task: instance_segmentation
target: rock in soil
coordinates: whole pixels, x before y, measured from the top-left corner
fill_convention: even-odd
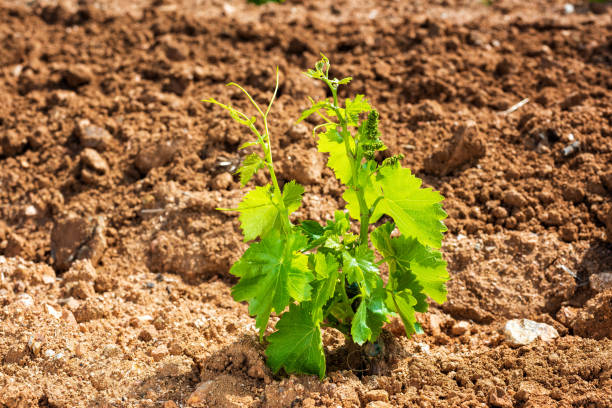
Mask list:
[[[105,150],[110,146],[112,138],[111,134],[105,129],[90,123],[88,119],[78,120],[75,128],[75,132],[82,146],[86,148],[90,148],[98,150]]]
[[[544,323],[540,323],[526,319],[515,319],[509,321],[505,324],[504,331],[506,342],[513,346],[519,346],[526,345],[538,339],[547,342],[559,337],[557,330],[553,327]]]
[[[89,259],[92,264],[96,264],[100,258],[106,246],[106,240],[103,234],[105,225],[104,220],[100,217],[95,219],[91,218],[86,219],[82,217],[73,216],[69,216],[56,222],[51,233],[51,253],[54,260],[54,267],[58,272],[62,272],[68,269],[74,260],[85,259]]]
[[[486,145],[483,137],[475,123],[473,122],[461,126],[450,140],[446,142],[442,150],[437,151],[430,156],[425,160],[424,167],[427,172],[433,174],[440,176],[445,176],[467,165],[474,166],[486,153]]]
[[[143,148],[138,154],[135,161],[136,168],[144,175],[154,168],[163,166],[170,162],[177,151],[177,147],[172,141],[166,141]]]

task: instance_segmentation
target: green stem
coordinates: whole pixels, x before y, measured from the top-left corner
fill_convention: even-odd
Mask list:
[[[348,130],[348,126],[346,118],[342,117],[338,107],[337,89],[334,88],[329,81],[327,83],[332,92],[334,103],[334,110],[341,124],[343,137],[345,144],[346,153],[350,159],[352,175],[351,185],[357,196],[360,209],[360,234],[359,241],[361,245],[367,245],[368,243],[369,222],[371,211],[368,207],[365,198],[365,194],[358,182],[358,171],[362,157],[358,143],[359,142],[355,142],[355,152],[352,151],[349,141],[350,134]]]
[[[265,153],[265,157],[270,174],[271,179],[274,187],[275,193],[279,198],[279,208],[281,215],[282,228],[286,237],[291,233],[291,223],[288,211],[282,199],[282,193],[275,173],[271,145],[271,141],[267,119],[267,117],[270,111],[278,90],[279,82],[279,72],[277,66],[276,79],[276,86],[272,97],[265,113],[264,113],[258,108],[263,120],[265,136],[262,145]]]

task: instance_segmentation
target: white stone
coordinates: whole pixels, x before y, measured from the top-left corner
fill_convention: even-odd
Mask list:
[[[46,311],[51,315],[56,318],[58,319],[61,318],[62,314],[61,312],[55,309],[51,306],[47,304],[45,304]]]
[[[31,217],[36,216],[38,212],[37,213],[36,207],[32,206],[34,205],[30,205],[25,208],[24,213],[26,216]]]
[[[31,308],[34,304],[34,300],[29,294],[23,293],[17,296],[17,298],[16,303],[21,306],[27,308]]]
[[[514,319],[508,321],[505,326],[504,331],[505,338],[508,343],[515,346],[527,345],[537,339],[547,342],[560,336],[554,327],[544,323],[540,323],[526,319]]]

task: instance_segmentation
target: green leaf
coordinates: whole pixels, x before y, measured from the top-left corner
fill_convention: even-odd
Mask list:
[[[375,222],[384,214],[391,216],[402,234],[414,237],[425,246],[440,248],[443,234],[447,229],[442,220],[448,216],[440,204],[444,198],[440,193],[429,188],[421,188],[422,180],[413,175],[410,170],[397,165],[392,167],[382,167],[377,174],[370,177],[370,182],[363,186],[366,203],[370,208],[378,198],[382,196],[370,219],[371,224]],[[343,197],[347,203],[351,217],[359,219],[359,206],[355,192],[348,188]]]
[[[447,264],[438,250],[425,247],[414,238],[402,236],[391,238],[391,234],[394,228],[393,224],[387,223],[374,230],[371,234],[372,241],[377,250],[381,253],[390,267],[389,286],[395,290],[400,291],[406,289],[410,289],[413,295],[418,301],[417,310],[423,312],[427,311],[426,295],[440,304],[445,303],[447,292],[445,284],[449,279]]]
[[[240,181],[243,188],[246,185],[257,171],[265,167],[265,163],[261,157],[256,153],[252,153],[245,158],[243,162],[241,167],[237,171],[240,175]]]
[[[245,242],[264,236],[273,228],[279,216],[279,211],[277,206],[274,202],[271,192],[270,185],[257,187],[246,194],[236,210],[240,212],[239,220],[240,220]]]
[[[386,302],[390,307],[400,314],[408,336],[418,331],[415,322],[414,311],[426,312],[428,308],[427,295],[440,304],[446,300],[447,291],[445,285],[449,277],[446,267],[447,265],[439,251],[425,247],[414,238],[402,236],[390,238],[395,226],[389,222],[375,229],[371,234],[371,238],[374,245],[384,258],[389,266],[389,278],[387,289],[391,294],[391,302]]]
[[[363,288],[364,292],[367,296],[370,296],[376,287],[382,282],[378,274],[378,268],[374,262],[374,253],[365,245],[359,246],[353,253],[346,251],[342,252],[343,269],[347,276],[348,283],[358,283]]]
[[[310,242],[316,241],[320,240],[325,232],[324,227],[320,225],[317,221],[309,220],[304,220],[298,225],[304,235],[308,238]]]
[[[309,108],[304,110],[296,123],[299,123],[313,114],[318,112],[319,110],[324,109],[326,110],[331,108],[331,105],[329,101],[325,100],[316,102],[316,104],[311,98],[312,106]]]
[[[310,282],[315,278],[308,266],[308,257],[300,252],[307,244],[306,238],[297,232],[284,239],[278,231],[274,231],[259,242],[251,244],[240,260],[233,265],[230,271],[233,275],[240,277],[240,281],[232,290],[232,295],[236,301],[249,301],[249,313],[256,316],[256,326],[263,336],[271,311],[281,313],[289,304],[291,300],[305,301],[310,299],[312,288]]]
[[[266,350],[267,362],[275,374],[283,367],[287,373],[317,374],[322,379],[325,373],[325,357],[319,324],[313,321],[308,311],[303,305],[299,306],[292,304],[289,311],[284,313],[276,325],[277,331],[268,337],[269,345]]]
[[[348,184],[352,176],[352,171],[350,158],[347,154],[343,137],[337,130],[335,126],[330,125],[327,128],[326,132],[319,134],[318,146],[318,150],[323,153],[328,153],[330,154],[327,165],[333,170],[337,178],[344,184]],[[349,141],[353,150],[354,148],[354,141],[350,137]]]
[[[369,103],[365,98],[364,95],[359,94],[353,99],[346,99],[344,113],[346,117],[347,123],[350,126],[359,126],[359,114],[368,112],[372,109]]]
[[[414,176],[409,169],[398,166],[381,168],[376,180],[383,190],[383,198],[378,205],[377,210],[392,217],[401,233],[405,235],[415,237],[423,244],[435,248],[440,248],[443,234],[447,229],[441,220],[447,217],[446,212],[442,209],[441,202],[444,198],[440,193],[429,188],[421,189],[422,180]]]
[[[408,288],[399,292],[392,293],[391,295],[393,300],[394,308],[393,308],[401,317],[406,333],[409,337],[417,332],[416,324],[418,324],[415,315],[415,307],[417,300],[413,297],[411,292]]]
[[[304,192],[304,188],[294,180],[284,185],[283,190],[282,197],[285,207],[288,211],[289,215],[294,212],[301,206],[302,200],[302,195]]]
[[[339,265],[334,256],[330,254],[326,255],[320,252],[315,254],[315,280],[312,284],[313,288],[313,293],[311,303],[311,308],[314,320],[318,322],[323,321],[323,316],[322,309],[334,294],[339,275]]]
[[[370,296],[362,298],[356,313],[353,319],[351,329],[351,335],[356,343],[360,345],[367,341],[376,341],[380,334],[384,323],[388,321],[386,316],[391,312],[385,305],[386,292],[382,285],[382,280],[375,289]]]
[[[362,301],[359,306],[353,318],[352,322],[351,331],[351,335],[355,343],[360,345],[369,340],[372,335],[372,331],[368,325],[367,320],[367,303]]]

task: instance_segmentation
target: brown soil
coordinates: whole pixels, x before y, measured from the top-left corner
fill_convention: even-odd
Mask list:
[[[0,4],[0,407],[74,407],[78,406],[343,407],[612,407],[612,281],[612,221],[612,10],[580,3],[566,15],[563,1],[494,1],[491,7],[476,1],[298,1],[256,7],[241,0],[70,1],[54,2],[10,0]],[[216,108],[198,102],[210,95],[246,108],[238,92],[223,85],[231,80],[244,84],[261,101],[272,95],[274,65],[281,67],[282,83],[271,121],[281,180],[298,179],[308,189],[299,217],[325,220],[341,202],[341,190],[314,147],[309,125],[293,124],[310,97],[324,96],[323,88],[300,74],[317,60],[319,50],[331,57],[335,76],[354,76],[351,93],[365,93],[382,114],[383,138],[426,183],[444,192],[449,230],[444,247],[451,275],[448,302],[421,318],[426,333],[407,340],[395,320],[384,331],[384,359],[370,361],[359,355],[334,330],[324,332],[329,379],[272,376],[266,365],[247,307],[231,300],[229,268],[245,248],[235,216],[214,210],[235,205],[243,193],[233,172],[243,156],[236,149],[249,136]],[[513,349],[503,340],[503,326],[509,318],[528,318],[555,326],[562,337]],[[526,98],[530,101],[514,110],[512,106]]]

